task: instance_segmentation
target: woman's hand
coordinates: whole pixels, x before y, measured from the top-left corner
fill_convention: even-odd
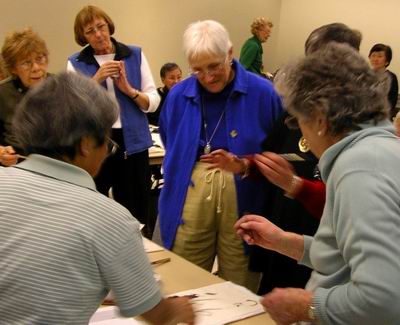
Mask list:
[[[279,155],[272,152],[264,152],[261,154],[256,154],[254,157],[254,161],[258,168],[261,173],[272,183],[277,186],[281,188],[291,196],[294,197],[301,188],[301,182],[294,182],[294,178],[296,175],[293,167],[289,162]]]
[[[246,215],[238,220],[235,224],[234,227],[239,236],[250,245],[258,245],[264,248],[279,252],[279,253],[292,258],[298,261],[303,257],[304,251],[304,236],[294,233],[285,231],[278,227],[267,219],[261,216],[255,215]]]
[[[109,77],[114,78],[118,78],[120,74],[120,61],[108,61],[101,65],[96,73],[92,78],[94,80],[99,83],[102,83],[105,79]]]
[[[284,231],[280,228],[275,225],[262,216],[254,215],[246,215],[238,220],[235,224],[234,227],[238,235],[246,242],[251,245],[258,245],[271,250],[278,250],[283,237]]]
[[[147,94],[136,89],[131,86],[128,80],[124,61],[119,61],[120,67],[119,73],[119,77],[114,79],[114,83],[118,88],[122,92],[133,100],[134,100],[137,105],[144,111],[145,111],[149,108],[150,102],[149,98]]]
[[[136,90],[130,85],[128,80],[127,77],[125,66],[125,62],[123,61],[119,61],[119,70],[118,77],[114,79],[114,83],[118,88],[119,90],[130,97],[134,97],[137,93],[137,90]]]
[[[5,166],[11,166],[16,164],[18,160],[18,154],[17,154],[12,146],[8,146],[4,147],[5,146],[0,146],[0,163]]]
[[[207,169],[219,168],[226,171],[238,174],[245,172],[248,164],[247,158],[240,158],[233,154],[222,149],[218,149],[208,154],[203,155],[200,157],[200,161],[211,164]]]
[[[311,321],[308,315],[308,308],[312,303],[313,297],[313,293],[304,289],[290,288],[275,288],[272,292],[266,295],[261,299],[261,303],[274,321],[279,325],[287,325],[302,321]]]

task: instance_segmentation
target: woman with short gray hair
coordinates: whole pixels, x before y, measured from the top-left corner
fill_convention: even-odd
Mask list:
[[[385,94],[377,77],[357,51],[347,46],[332,42],[323,49],[312,54],[294,64],[282,69],[277,87],[290,114],[296,118],[303,134],[306,138],[313,153],[320,158],[319,165],[322,178],[326,185],[326,204],[319,228],[314,237],[304,236],[282,230],[264,218],[254,215],[244,216],[236,225],[237,232],[250,244],[256,244],[288,256],[314,269],[305,290],[291,288],[274,290],[263,298],[262,303],[277,324],[290,324],[300,321],[324,324],[397,324],[400,316],[397,306],[392,302],[400,300],[398,287],[400,270],[400,248],[398,244],[400,236],[400,207],[399,203],[400,179],[398,168],[400,161],[400,144],[393,127],[387,118],[388,110],[385,100]]]
[[[106,157],[113,153],[114,145],[109,136],[118,115],[117,103],[103,89],[90,79],[71,73],[62,73],[48,78],[25,95],[12,121],[16,144],[28,154],[25,160],[12,167],[0,168],[0,255],[2,271],[0,275],[0,311],[2,324],[88,324],[92,316],[111,290],[120,314],[125,317],[143,316],[147,324],[194,324],[194,312],[188,298],[164,299],[145,251],[139,223],[123,206],[96,191],[93,179]]]
[[[100,147],[109,137],[111,128],[118,115],[118,107],[116,102],[94,82],[72,73],[64,73],[50,79],[45,83],[32,90],[32,95],[24,98],[21,103],[21,107],[14,116],[13,123],[13,139],[26,155],[34,153],[46,155],[58,159],[73,159],[76,155],[78,145],[84,137],[93,137]],[[40,92],[40,97],[34,95]],[[55,111],[55,106],[59,108]]]
[[[215,256],[218,256],[219,276],[256,291],[258,284],[258,275],[247,271],[248,259],[244,252],[243,244],[233,231],[233,223],[246,211],[263,211],[265,181],[246,178],[247,165],[239,160],[235,155],[243,156],[261,151],[261,144],[268,134],[277,118],[282,112],[281,102],[271,83],[248,72],[233,58],[232,44],[227,29],[216,21],[205,20],[190,24],[184,34],[184,51],[191,69],[192,76],[174,86],[166,99],[160,119],[160,133],[167,152],[164,161],[164,182],[159,201],[159,213],[162,239],[164,246],[207,270],[211,271]],[[218,164],[232,160],[236,162],[231,170],[225,171]],[[234,176],[234,172],[242,174]]]

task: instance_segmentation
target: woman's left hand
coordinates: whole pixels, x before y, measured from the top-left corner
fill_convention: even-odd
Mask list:
[[[246,167],[246,163],[242,160],[246,158],[240,158],[233,154],[222,149],[218,149],[208,154],[202,155],[199,161],[209,163],[210,165],[207,169],[219,168],[226,171],[236,173],[238,174],[244,172]]]
[[[133,97],[135,92],[135,89],[130,85],[128,80],[127,79],[125,65],[124,61],[119,61],[120,67],[119,74],[118,78],[114,78],[114,84],[117,86],[119,90],[128,96]]]
[[[266,295],[261,299],[261,303],[274,321],[279,325],[287,325],[302,321],[311,321],[308,315],[308,307],[312,304],[313,296],[312,292],[296,288],[275,288],[272,292]]]

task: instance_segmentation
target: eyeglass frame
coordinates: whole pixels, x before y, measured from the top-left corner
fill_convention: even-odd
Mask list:
[[[228,60],[228,56],[226,56],[223,62],[215,63],[215,67],[209,67],[205,68],[205,71],[193,71],[193,70],[190,66],[189,70],[189,74],[198,78],[203,78],[208,75],[214,76],[217,73],[221,71]]]
[[[108,23],[104,22],[105,23],[99,24],[93,27],[86,31],[83,31],[83,34],[86,36],[92,36],[96,34],[98,30],[101,33],[106,31],[106,27],[108,27]]]
[[[114,155],[117,151],[119,149],[119,145],[112,139],[108,136],[106,136],[107,146],[107,152],[109,156]]]
[[[42,55],[38,55],[34,60],[26,60],[21,63],[20,63],[17,65],[23,69],[23,70],[28,71],[32,69],[34,63],[36,63],[38,65],[43,65],[47,63],[48,63],[48,56],[44,54],[40,54]],[[33,61],[35,62],[32,62]]]

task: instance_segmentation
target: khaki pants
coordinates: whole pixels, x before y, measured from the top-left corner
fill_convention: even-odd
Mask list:
[[[189,187],[183,211],[183,224],[179,226],[172,251],[206,270],[211,271],[215,257],[218,256],[218,275],[225,279],[246,287],[255,292],[258,287],[260,274],[248,271],[248,259],[245,255],[242,240],[236,234],[233,226],[238,218],[235,183],[232,173],[222,171],[218,169],[206,170],[209,164],[198,162],[192,173],[192,186]]]

